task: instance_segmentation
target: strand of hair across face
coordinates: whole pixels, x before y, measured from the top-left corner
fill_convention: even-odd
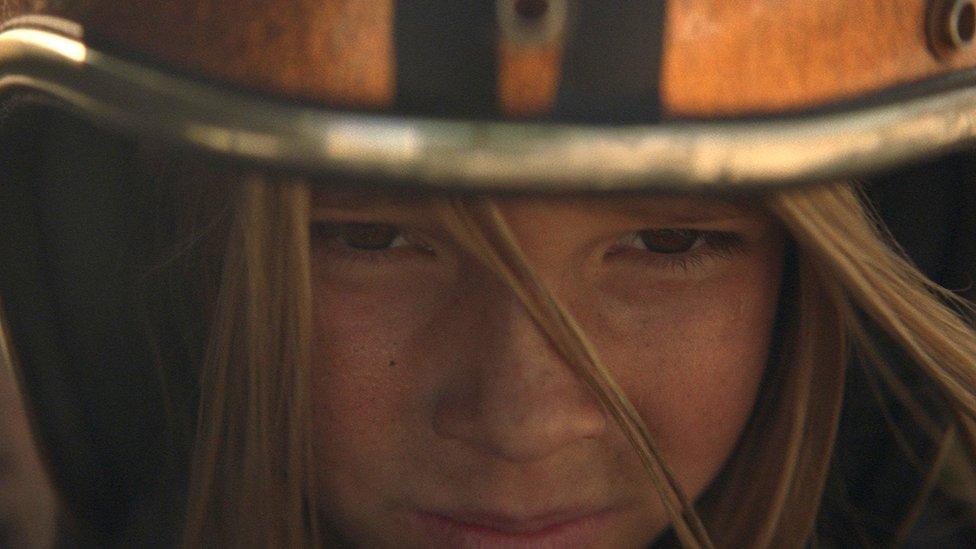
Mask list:
[[[532,270],[497,205],[487,198],[462,199],[456,198],[440,208],[442,219],[459,243],[471,251],[508,284],[557,350],[591,389],[621,428],[638,455],[661,496],[664,505],[672,519],[674,529],[682,543],[688,547],[712,548],[712,542],[702,522],[670,471],[636,410],[602,364],[593,346],[573,317]]]

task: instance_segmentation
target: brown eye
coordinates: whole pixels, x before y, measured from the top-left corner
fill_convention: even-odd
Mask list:
[[[342,244],[354,249],[370,251],[378,251],[402,245],[403,238],[400,231],[394,225],[349,223],[347,224],[325,225],[317,229],[318,236],[336,239]]]
[[[698,244],[702,237],[701,232],[687,229],[656,229],[637,232],[637,244],[652,252],[664,254],[678,254],[690,251]]]

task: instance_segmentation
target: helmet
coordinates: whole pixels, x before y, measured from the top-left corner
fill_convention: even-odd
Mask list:
[[[582,190],[740,188],[838,177],[854,171],[874,170],[951,150],[969,137],[967,71],[976,60],[972,50],[972,7],[966,2],[863,3],[856,8],[831,1],[793,7],[700,5],[696,2],[650,3],[605,7],[585,2],[511,0],[478,7],[446,7],[431,3],[360,5],[356,2],[287,6],[251,3],[230,7],[200,1],[167,8],[144,4],[5,2],[4,9],[6,88],[31,89],[53,96],[102,125],[121,128],[153,140],[277,166],[452,188]],[[527,117],[546,124],[511,124]]]
[[[153,191],[160,174],[189,164],[219,171],[262,170],[307,178],[317,185],[503,193],[759,192],[846,178],[863,178],[895,235],[927,274],[949,287],[965,288],[976,264],[976,190],[970,181],[976,118],[976,0],[667,1],[513,0],[474,3],[425,0],[219,1],[0,0],[0,293],[9,346],[52,474],[81,531],[113,543],[165,538],[177,516],[185,464],[172,442],[166,394],[192,419],[195,395],[193,371],[168,372],[176,387],[163,383],[154,368],[160,351],[142,343],[145,320],[131,298],[143,279],[151,238],[145,220],[160,206]],[[173,347],[191,355],[202,328],[182,325],[169,335]]]

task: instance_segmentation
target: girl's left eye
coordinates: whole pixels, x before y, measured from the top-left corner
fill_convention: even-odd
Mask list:
[[[689,229],[672,229],[656,229],[639,231],[631,235],[631,245],[637,248],[660,254],[677,254],[689,252],[704,243],[704,233]]]
[[[708,261],[732,257],[743,244],[743,238],[738,233],[719,231],[678,228],[660,228],[637,231],[627,234],[612,247],[607,256],[637,259],[642,264],[684,272],[694,267],[704,267]]]
[[[327,238],[335,241],[351,249],[363,251],[380,251],[409,245],[408,241],[398,228],[391,225],[360,223],[344,223],[340,224],[324,224],[317,227],[316,236]]]
[[[354,264],[384,262],[435,256],[433,249],[421,235],[394,225],[382,223],[342,222],[333,223],[317,222],[310,227],[312,239],[320,253],[326,254],[335,261],[343,261]]]

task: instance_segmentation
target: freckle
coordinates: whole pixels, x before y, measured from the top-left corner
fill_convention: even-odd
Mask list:
[[[394,360],[390,360],[388,366],[392,368],[397,366],[397,362]]]

